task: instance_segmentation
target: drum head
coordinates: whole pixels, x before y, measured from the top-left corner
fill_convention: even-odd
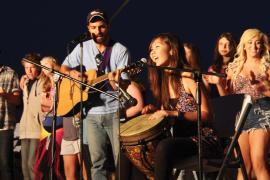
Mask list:
[[[130,141],[136,141],[148,138],[154,137],[162,132],[161,126],[163,118],[152,120],[148,120],[151,114],[145,114],[132,119],[125,123],[121,125],[120,130],[120,137],[123,142]]]

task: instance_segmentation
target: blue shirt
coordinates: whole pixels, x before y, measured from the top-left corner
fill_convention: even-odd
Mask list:
[[[105,73],[112,71],[123,68],[129,64],[130,60],[130,55],[128,49],[117,41],[113,45],[110,58],[109,65],[105,68]],[[98,99],[91,100],[91,94],[89,94],[89,99],[91,103],[91,108],[88,112],[88,114],[106,114],[115,112],[118,110],[119,106],[118,100],[114,99],[115,98],[105,95],[107,94],[100,93]],[[87,71],[92,70],[98,70],[97,64],[95,59],[96,55],[100,53],[97,48],[95,43],[92,39],[87,41],[83,42],[83,54],[82,61],[83,65]],[[64,60],[63,64],[71,68],[74,68],[80,65],[81,57],[81,48],[78,44],[71,53]],[[108,90],[105,92],[118,96],[117,91]],[[127,78],[127,76],[122,76],[122,78]]]

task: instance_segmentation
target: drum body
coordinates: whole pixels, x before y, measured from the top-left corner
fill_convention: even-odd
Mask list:
[[[145,114],[147,115],[142,115],[130,120],[124,124],[120,125],[120,135],[121,149],[124,153],[136,167],[146,175],[148,179],[154,179],[154,161],[155,151],[156,147],[160,140],[170,136],[169,126],[167,121],[164,119],[148,120],[149,114]]]

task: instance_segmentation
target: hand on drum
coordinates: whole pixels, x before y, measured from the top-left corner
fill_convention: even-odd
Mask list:
[[[165,110],[159,110],[157,111],[151,115],[148,119],[149,120],[163,119],[169,115],[167,111]]]
[[[150,104],[148,105],[147,105],[144,107],[143,108],[141,112],[141,114],[144,114],[151,113],[157,110],[157,109],[154,105]]]

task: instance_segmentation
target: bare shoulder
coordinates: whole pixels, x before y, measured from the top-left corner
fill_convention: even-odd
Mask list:
[[[182,77],[182,81],[185,91],[189,93],[194,89],[196,88],[196,84],[194,80],[192,78],[188,77]]]
[[[139,84],[134,81],[131,81],[127,88],[128,93],[129,92],[134,91],[132,92],[137,92],[141,91],[141,88]]]
[[[136,82],[135,81],[131,81],[131,85],[135,86],[136,88],[140,89],[140,85]]]

